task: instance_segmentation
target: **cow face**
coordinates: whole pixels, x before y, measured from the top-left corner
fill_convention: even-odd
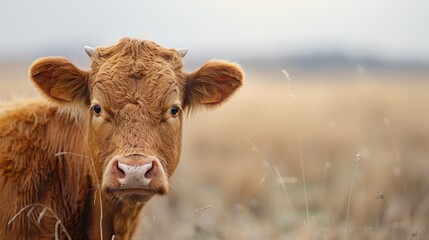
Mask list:
[[[168,190],[168,179],[173,173],[179,161],[181,146],[182,127],[184,111],[201,106],[212,107],[220,105],[242,85],[243,74],[240,68],[234,64],[222,61],[209,61],[197,71],[190,74],[183,72],[182,58],[184,54],[184,50],[167,49],[152,42],[133,39],[123,39],[114,46],[86,49],[92,60],[91,70],[87,71],[80,70],[67,59],[50,57],[37,60],[30,68],[30,74],[34,83],[47,98],[58,105],[59,109],[71,113],[62,115],[68,117],[74,115],[77,119],[77,123],[81,123],[88,149],[83,152],[93,159],[99,181],[104,195],[114,200],[121,201],[146,202],[154,194],[166,194]]]

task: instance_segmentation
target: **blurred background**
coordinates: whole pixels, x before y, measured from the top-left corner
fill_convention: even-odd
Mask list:
[[[420,0],[400,1],[376,0],[316,0],[294,1],[290,0],[144,1],[41,1],[0,1],[0,98],[6,101],[14,97],[32,97],[39,96],[28,80],[27,69],[36,58],[46,56],[65,56],[84,69],[89,68],[89,60],[82,47],[109,45],[126,36],[150,39],[166,47],[190,49],[185,59],[186,70],[193,71],[213,57],[239,62],[246,72],[246,84],[232,100],[216,111],[202,111],[188,118],[185,124],[182,160],[170,184],[172,190],[168,196],[153,198],[145,209],[136,239],[429,239],[429,97],[426,91],[429,87],[429,2]]]

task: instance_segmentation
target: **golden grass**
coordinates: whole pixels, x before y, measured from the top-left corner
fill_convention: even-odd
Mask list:
[[[291,73],[292,85],[279,70],[269,72],[247,72],[248,79],[244,88],[224,107],[215,111],[200,112],[188,119],[185,125],[182,159],[176,172],[170,182],[171,190],[168,197],[157,197],[150,201],[144,211],[139,235],[149,239],[423,239],[429,239],[429,101],[427,77],[427,73],[400,72],[390,73],[369,72],[364,75],[353,72]],[[0,82],[0,96],[4,98],[17,89],[25,95],[35,95],[31,85],[24,79],[5,84],[2,78]],[[303,174],[307,182],[304,189]],[[356,163],[358,153],[360,158]]]

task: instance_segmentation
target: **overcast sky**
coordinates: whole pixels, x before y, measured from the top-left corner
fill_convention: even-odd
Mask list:
[[[222,58],[226,55],[230,59],[236,55],[251,57],[337,51],[355,55],[376,55],[384,58],[397,59],[415,59],[429,61],[429,1],[425,0],[221,0],[206,1],[176,0],[137,1],[75,0],[71,1],[49,0],[2,0],[0,4],[0,57],[46,55],[56,55],[64,53],[64,48],[69,52],[83,52],[83,45],[107,45],[125,36],[141,37],[153,40],[167,47],[186,47],[190,49],[189,54],[195,56],[208,54],[212,57]]]

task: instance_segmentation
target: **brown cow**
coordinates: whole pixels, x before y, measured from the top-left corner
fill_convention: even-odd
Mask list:
[[[127,38],[112,46],[85,49],[93,62],[90,71],[81,70],[67,59],[59,57],[41,58],[34,62],[29,71],[31,79],[49,103],[40,100],[17,103],[2,108],[0,116],[0,236],[10,239],[110,239],[130,239],[138,223],[138,214],[148,200],[156,194],[165,195],[169,188],[168,179],[173,173],[178,163],[181,150],[181,137],[184,111],[202,106],[211,108],[220,105],[242,85],[243,73],[237,65],[223,61],[210,61],[191,74],[183,72],[182,57],[186,54],[185,50],[170,49],[162,47],[153,42]]]

